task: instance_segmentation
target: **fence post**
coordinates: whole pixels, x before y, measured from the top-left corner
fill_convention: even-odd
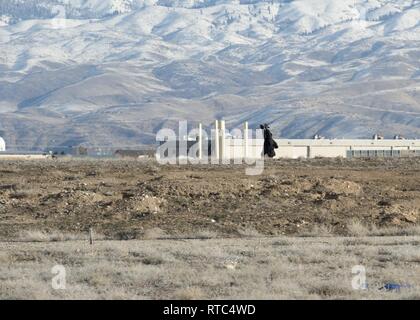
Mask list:
[[[89,228],[89,239],[90,245],[93,245],[93,236],[94,238],[93,232],[93,228]]]

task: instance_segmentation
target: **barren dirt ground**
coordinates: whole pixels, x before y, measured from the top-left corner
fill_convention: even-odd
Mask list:
[[[375,160],[292,160],[266,161],[263,175],[245,176],[245,166],[162,166],[153,161],[97,160],[57,160],[10,162],[0,161],[0,241],[18,240],[27,231],[63,232],[77,234],[86,233],[91,226],[98,233],[109,239],[139,239],[147,237],[148,230],[159,228],[164,236],[192,236],[203,235],[234,237],[250,234],[269,235],[300,235],[309,234],[315,229],[341,235],[350,235],[349,224],[354,223],[368,227],[385,228],[393,227],[404,231],[419,225],[420,213],[420,158],[414,159]]]
[[[153,161],[93,160],[62,160],[0,162],[0,298],[70,299],[79,298],[201,299],[205,298],[268,299],[397,298],[420,299],[420,215],[420,159],[368,160],[287,160],[265,162],[264,174],[257,176],[245,176],[245,166],[162,166]],[[352,267],[362,264],[366,269],[367,290],[353,290],[352,285]],[[55,264],[64,266],[67,276],[65,290],[53,290],[51,283]],[[403,284],[401,291],[382,289],[387,283]],[[90,246],[87,233],[92,227],[95,242]]]

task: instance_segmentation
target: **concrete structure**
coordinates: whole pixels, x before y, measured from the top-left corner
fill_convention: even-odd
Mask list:
[[[250,139],[249,134],[248,123],[245,122],[241,137],[236,137],[228,136],[224,120],[216,120],[214,128],[216,132],[210,143],[212,144],[212,150],[211,154],[213,158],[219,160],[240,159],[249,158],[253,159],[262,157],[262,152],[264,143],[264,139]]]
[[[198,152],[198,158],[201,159],[203,158],[203,140],[202,129],[202,125],[200,122],[199,126],[199,130],[197,138],[197,142],[199,143]]]
[[[249,133],[248,126],[248,122],[246,122],[244,123],[243,140],[243,154],[244,158],[247,158],[248,156],[248,149],[249,141],[248,143]]]
[[[0,160],[38,160],[51,158],[51,156],[45,153],[35,152],[7,152],[3,151],[1,152],[0,153]]]
[[[4,140],[1,136],[0,139],[0,152],[2,152],[6,151],[6,145]]]
[[[226,159],[227,155],[226,138],[226,129],[225,122],[226,121],[222,120],[220,122],[220,158],[223,159],[221,160]]]
[[[219,126],[219,122],[217,119],[215,122],[215,126],[214,131],[215,129],[214,136],[212,136],[212,140],[214,143],[214,144],[212,143],[212,152],[211,150],[212,155],[215,159],[219,159],[220,157],[220,151],[219,147],[220,135]]]
[[[1,136],[0,139],[0,160],[35,160],[46,159],[50,157],[50,156],[45,153],[29,152],[6,152],[6,145],[4,140]]]

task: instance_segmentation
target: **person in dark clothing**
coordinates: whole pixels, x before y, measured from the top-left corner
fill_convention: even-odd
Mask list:
[[[271,134],[270,128],[268,124],[263,124],[265,125],[260,125],[260,128],[263,130],[264,134],[264,156],[266,155],[271,158],[275,157],[276,153],[275,154],[275,149],[278,149],[278,146],[276,142],[272,137],[272,132]]]

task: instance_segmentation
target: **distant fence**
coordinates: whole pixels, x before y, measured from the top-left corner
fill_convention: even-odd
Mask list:
[[[376,157],[383,158],[414,157],[420,157],[420,150],[351,150],[347,151],[347,157],[350,158],[372,158]]]

